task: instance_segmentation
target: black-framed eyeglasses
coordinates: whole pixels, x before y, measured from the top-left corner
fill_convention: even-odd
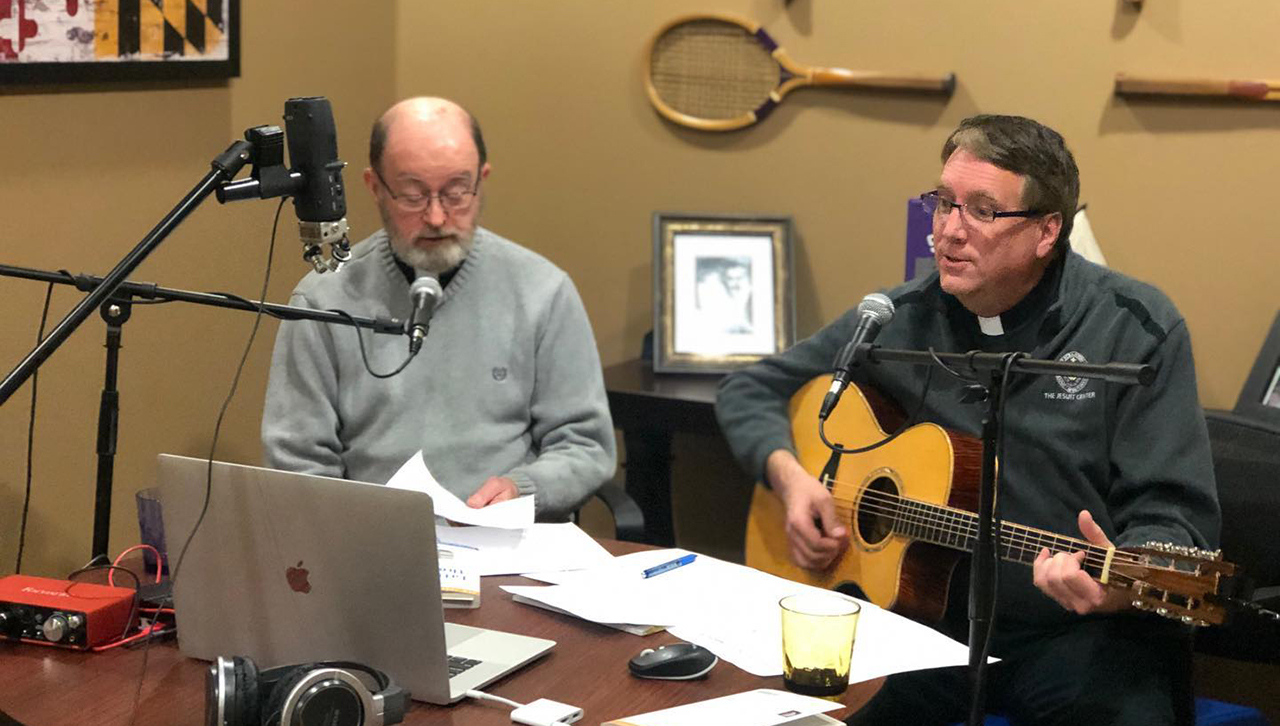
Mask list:
[[[941,196],[937,191],[931,191],[919,195],[925,211],[933,216],[936,221],[948,217],[953,209],[962,209],[962,215],[967,214],[969,218],[984,223],[993,222],[997,219],[1010,217],[1019,218],[1028,218],[1042,216],[1048,212],[1037,210],[998,211],[985,204],[962,204]]]
[[[428,210],[433,199],[438,199],[443,210],[448,214],[464,212],[470,208],[478,191],[481,180],[478,168],[475,186],[469,189],[463,189],[453,188],[444,190],[436,194],[396,194],[382,176],[379,170],[373,167],[375,174],[387,193],[400,209],[407,213],[422,213]]]

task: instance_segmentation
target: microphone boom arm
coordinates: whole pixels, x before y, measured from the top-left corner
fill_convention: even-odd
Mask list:
[[[0,383],[0,405],[4,404],[57,348],[123,283],[129,274],[141,264],[193,210],[221,185],[234,177],[251,158],[251,145],[245,141],[236,141],[211,162],[212,170],[103,278],[101,283],[75,306],[57,325]]]

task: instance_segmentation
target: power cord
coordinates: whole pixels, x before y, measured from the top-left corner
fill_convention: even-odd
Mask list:
[[[209,450],[204,499],[197,521],[186,538],[177,558],[170,570],[170,584],[175,583],[187,550],[200,527],[207,513],[211,493],[212,465],[221,428],[226,412],[235,394],[248,357],[256,337],[265,309],[259,307],[245,347],[233,377],[228,393],[221,406],[215,423]],[[151,644],[158,633],[153,629],[142,639],[143,649],[142,663],[139,673],[130,711],[129,726],[134,726],[137,720],[143,684],[145,680]],[[271,268],[281,212],[288,197],[282,197],[274,213],[260,300],[266,299],[271,273]],[[171,591],[160,600],[157,609],[162,611],[171,604],[172,596]],[[162,565],[157,560],[157,568]]]
[[[560,726],[576,722],[584,716],[582,708],[542,698],[527,704],[523,704],[498,696],[475,690],[467,690],[464,695],[479,700],[489,700],[513,707],[511,718],[514,723],[530,726]]]
[[[31,399],[27,437],[25,487],[19,532],[15,570],[15,574],[21,573],[23,555],[32,489],[32,473],[35,424],[36,420],[38,379],[38,369],[31,375]],[[37,345],[44,341],[44,332],[48,317],[54,284],[50,283],[47,289],[41,316],[37,337]]]

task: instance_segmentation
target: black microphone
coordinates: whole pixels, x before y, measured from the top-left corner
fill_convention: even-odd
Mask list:
[[[432,275],[424,275],[417,278],[410,286],[410,295],[413,306],[412,316],[406,323],[406,333],[410,336],[409,343],[409,351],[411,356],[418,353],[428,333],[429,325],[434,309],[442,293],[442,288],[436,277]]]
[[[303,257],[319,272],[336,271],[350,258],[345,195],[341,172],[345,165],[338,157],[336,131],[330,103],[325,97],[289,98],[285,104],[286,137],[293,174],[301,174],[302,187],[292,196],[304,251]],[[330,260],[324,258],[322,244],[330,247]]]
[[[866,296],[858,306],[859,321],[851,339],[839,352],[833,364],[833,379],[832,384],[822,403],[819,414],[819,420],[826,420],[837,404],[848,383],[852,367],[855,363],[855,355],[859,345],[873,341],[882,327],[890,322],[895,312],[893,303],[885,294],[873,293]]]

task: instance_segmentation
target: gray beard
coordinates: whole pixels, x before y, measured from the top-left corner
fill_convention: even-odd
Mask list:
[[[389,232],[392,250],[401,261],[422,273],[428,273],[438,276],[455,268],[465,260],[474,244],[474,235],[459,236],[457,241],[426,250],[406,244]]]

